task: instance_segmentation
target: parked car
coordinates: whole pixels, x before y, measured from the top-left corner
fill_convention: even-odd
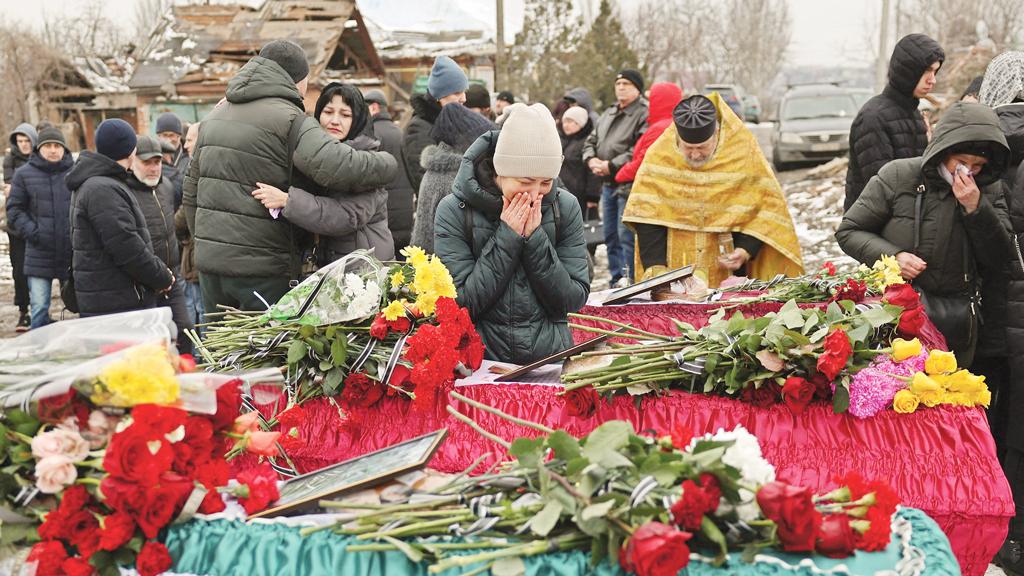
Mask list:
[[[744,108],[742,100],[746,94],[740,86],[733,84],[712,84],[704,86],[703,94],[708,95],[716,91],[741,120],[745,119]]]
[[[789,89],[779,104],[778,122],[774,126],[772,134],[773,162],[777,170],[786,170],[801,164],[821,163],[846,154],[849,149],[849,131],[860,105],[857,96],[848,88],[822,84],[797,86]]]
[[[747,122],[751,122],[756,124],[760,122],[761,114],[761,106],[758,97],[750,94],[742,98],[744,114],[744,120]]]

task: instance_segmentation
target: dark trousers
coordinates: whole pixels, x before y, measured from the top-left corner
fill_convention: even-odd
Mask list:
[[[1015,506],[1015,515],[1010,522],[1008,538],[1019,540],[1024,539],[1024,452],[1012,447],[1008,447],[1003,463],[1003,468],[1010,486]]]
[[[290,281],[286,276],[262,277],[236,277],[200,272],[200,285],[206,314],[221,312],[225,306],[245,311],[265,311],[267,306],[263,301],[273,306],[290,288]]]
[[[172,319],[177,329],[177,347],[180,354],[192,353],[192,343],[184,331],[194,329],[194,323],[187,305],[184,287],[185,281],[178,270],[173,270],[176,281],[170,292],[158,298],[158,306],[171,308]]]
[[[9,252],[15,288],[14,304],[23,312],[27,312],[30,304],[29,291],[27,278],[24,272],[24,264],[26,243],[24,239],[14,236],[8,233]]]

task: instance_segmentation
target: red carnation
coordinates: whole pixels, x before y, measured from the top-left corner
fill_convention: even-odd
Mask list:
[[[563,399],[566,410],[570,416],[582,418],[588,418],[595,413],[599,400],[599,396],[595,390],[590,386],[587,386],[566,392],[563,396]]]
[[[407,332],[411,326],[411,322],[408,317],[403,315],[396,319],[391,321],[387,321],[387,326],[390,331],[401,333]]]
[[[825,517],[822,522],[816,545],[817,552],[831,558],[844,558],[853,554],[855,547],[855,533],[850,524],[850,517],[844,513],[832,514]]]
[[[31,550],[26,560],[27,563],[37,562],[36,568],[35,572],[36,576],[63,576],[64,572],[62,568],[62,564],[68,557],[67,551],[62,543],[58,541],[46,541],[34,545]]]
[[[682,529],[693,532],[699,531],[704,514],[709,508],[708,496],[693,480],[685,480],[682,484],[682,496],[670,509],[673,522]]]
[[[305,413],[303,409],[300,405],[296,404],[277,415],[277,420],[282,431],[287,431],[299,426],[301,422],[305,419]]]
[[[755,387],[754,383],[749,383],[743,390],[741,394],[741,400],[761,408],[766,408],[771,406],[778,402],[781,390],[781,387],[773,380],[764,380],[760,387]]]
[[[378,340],[382,340],[386,338],[388,333],[388,324],[382,312],[374,318],[371,324],[369,332],[370,336]]]
[[[848,278],[846,283],[838,287],[835,294],[830,299],[830,301],[835,301],[848,300],[857,303],[861,302],[864,298],[868,289],[864,282],[855,280],[852,278]]]
[[[694,436],[693,431],[689,428],[677,422],[672,427],[669,433],[673,445],[676,449],[685,450],[689,447]]]
[[[384,386],[380,383],[369,378],[365,373],[357,372],[349,375],[344,382],[344,387],[341,396],[342,401],[348,406],[369,407],[375,404],[384,395]]]
[[[167,549],[162,543],[150,541],[144,544],[136,560],[136,568],[141,576],[157,576],[169,570],[172,565],[172,561]]]
[[[241,379],[233,379],[221,385],[216,392],[217,407],[216,412],[212,418],[212,423],[215,429],[220,430],[231,428],[241,409],[241,401],[240,392],[242,381]]]
[[[722,492],[718,478],[713,474],[705,472],[700,474],[699,480],[704,492],[707,497],[708,507],[705,511],[707,513],[712,513],[717,510],[722,496]]]
[[[76,548],[79,554],[86,557],[90,556],[98,549],[100,540],[99,523],[91,511],[79,510],[67,515],[65,522],[65,532],[67,542]]]
[[[226,509],[226,505],[220,493],[214,489],[206,494],[197,511],[202,514],[215,514],[223,511]]]
[[[620,565],[628,571],[634,572],[639,576],[674,576],[689,563],[690,551],[687,542],[693,535],[661,523],[651,521],[639,527],[629,540],[624,553],[620,553]]]
[[[243,485],[241,490],[244,494],[238,499],[248,514],[253,514],[264,509],[279,498],[279,494],[277,486],[277,475],[267,464],[248,469],[238,474],[237,479],[239,483]]]
[[[815,509],[810,488],[790,486],[780,482],[771,482],[761,487],[757,494],[757,502],[766,518],[776,523],[777,535],[784,550],[791,552],[813,552],[821,521],[821,514]]]
[[[921,305],[919,296],[910,284],[894,284],[885,288],[882,298],[883,302],[903,308],[905,311],[915,309]]]
[[[782,395],[786,404],[794,414],[801,414],[813,398],[815,394],[816,388],[814,384],[803,378],[796,376],[792,376],[787,378],[782,388]]]
[[[65,559],[62,563],[61,567],[65,576],[90,576],[95,573],[95,569],[85,557],[78,556]]]
[[[825,339],[824,344],[824,351],[819,357],[817,363],[817,369],[831,381],[835,380],[838,375],[845,366],[852,352],[852,347],[848,337],[844,331],[837,328],[830,333]]]
[[[822,267],[822,271],[826,273],[830,276],[835,276],[837,272],[836,266],[830,261],[825,263]]]
[[[116,550],[128,542],[134,534],[136,526],[134,521],[130,515],[122,512],[116,512],[103,519],[103,527],[100,533],[99,546],[100,550],[111,551]]]

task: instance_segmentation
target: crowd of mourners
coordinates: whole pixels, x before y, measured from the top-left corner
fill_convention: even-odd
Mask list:
[[[55,279],[67,308],[84,317],[163,306],[170,307],[182,352],[192,347],[183,332],[203,322],[206,310],[264,310],[311,271],[361,249],[391,261],[409,244],[437,254],[453,275],[460,304],[468,308],[491,359],[525,364],[571,346],[567,315],[585,306],[590,294],[594,266],[584,222],[600,218],[613,288],[692,264],[698,279],[712,289],[743,278],[803,274],[799,244],[780,186],[748,128],[717,94],[686,96],[675,82],[646,83],[640,71],[624,69],[608,79],[616,99],[601,112],[586,88],[571,88],[553,105],[519,103],[509,91],[492,95],[446,56],[436,58],[425,91],[411,97],[412,116],[400,126],[384,93],[334,81],[321,88],[310,116],[305,109],[310,67],[301,47],[286,40],[268,42],[230,81],[223,99],[202,120],[187,124],[171,112],[157,118],[153,135],[141,134],[124,119],[105,119],[94,132],[94,147],[74,156],[58,126],[21,124],[10,133],[10,149],[4,158],[5,225],[13,268],[19,332],[52,323],[50,306]],[[843,251],[866,265],[892,255],[962,364],[985,376],[995,396],[989,419],[1017,502],[1024,502],[1024,427],[1014,421],[1024,408],[1024,171],[1024,52],[1001,53],[932,126],[919,110],[919,101],[932,91],[946,56],[940,44],[925,35],[911,33],[895,45],[885,89],[865,104],[852,124],[844,216],[835,236]],[[1001,559],[1008,571],[1024,574],[1024,513],[1013,522]],[[672,288],[660,287],[654,299],[673,298]]]

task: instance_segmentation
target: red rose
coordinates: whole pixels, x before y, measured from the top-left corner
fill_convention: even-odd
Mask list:
[[[121,511],[133,516],[141,513],[146,503],[146,495],[144,489],[137,483],[127,481],[107,475],[101,482],[100,491],[106,504],[111,508],[117,511]]]
[[[900,335],[906,337],[915,337],[920,335],[926,319],[927,318],[924,307],[919,306],[915,308],[903,311],[900,316],[897,330]]]
[[[465,346],[460,347],[460,360],[465,366],[471,370],[476,370],[481,366],[485,352],[485,348],[480,337],[474,332],[469,337],[468,341]]]
[[[707,513],[714,513],[718,508],[722,494],[720,484],[717,477],[713,474],[705,472],[699,475],[699,480],[701,485],[707,498],[708,508],[704,511]]]
[[[855,547],[855,534],[850,524],[849,516],[844,513],[826,515],[822,522],[816,546],[817,552],[831,558],[845,558],[853,554]]]
[[[349,406],[369,407],[376,403],[384,394],[384,386],[378,382],[369,378],[366,373],[351,373],[344,381],[344,387],[341,396],[342,401]]]
[[[130,515],[122,512],[116,512],[103,518],[103,527],[100,533],[99,548],[106,551],[115,551],[129,541],[135,533],[136,524]]]
[[[599,395],[590,385],[570,391],[563,395],[563,399],[566,410],[570,416],[582,418],[588,418],[595,413],[599,400]]]
[[[146,502],[141,514],[137,518],[138,525],[148,539],[155,538],[160,530],[167,525],[177,516],[193,489],[193,483],[186,481],[163,481],[160,486],[147,490]]]
[[[395,388],[406,389],[410,383],[411,373],[410,368],[401,363],[397,363],[391,373],[386,391],[387,396],[394,396],[400,394]]]
[[[113,436],[106,450],[103,462],[104,468],[111,476],[144,485],[155,484],[160,475],[170,470],[175,458],[175,452],[168,442],[162,439],[156,439],[137,433],[133,426]],[[151,450],[151,446],[158,446],[155,453]]]
[[[38,419],[44,423],[57,424],[74,416],[80,428],[87,428],[88,419],[90,411],[88,405],[80,399],[77,390],[73,389],[64,394],[39,400],[37,408]]]
[[[805,379],[797,376],[792,376],[787,378],[782,388],[782,392],[783,398],[786,404],[794,414],[799,414],[803,412],[806,407],[814,397],[816,390],[816,385]]]
[[[136,568],[141,576],[157,576],[169,570],[172,565],[172,560],[166,548],[163,544],[156,542],[146,542],[139,553],[136,562]]]
[[[743,390],[741,394],[741,400],[761,408],[766,408],[771,406],[778,402],[781,390],[777,383],[772,380],[764,380],[760,387],[755,387],[754,383],[749,383]]]
[[[36,562],[35,576],[63,576],[64,572],[61,564],[69,557],[63,543],[56,541],[46,541],[34,545],[29,554],[26,561],[28,563]]]
[[[388,330],[405,334],[411,327],[411,322],[407,316],[403,315],[396,319],[391,321],[387,321]]]
[[[68,543],[75,547],[82,556],[89,557],[98,549],[100,540],[99,523],[91,511],[79,510],[67,516],[65,523],[65,532]]]
[[[707,494],[692,480],[685,480],[682,484],[682,496],[670,509],[672,519],[675,525],[685,530],[693,532],[699,530],[705,512],[709,507]]]
[[[624,557],[626,561],[623,567],[629,566],[628,570],[633,571],[639,576],[676,576],[689,562],[690,551],[686,542],[693,536],[689,533],[680,531],[668,525],[652,521],[641,526],[634,532],[627,545]],[[620,555],[620,564],[622,564],[623,555]]]
[[[216,391],[217,409],[215,414],[212,418],[212,423],[215,429],[220,430],[228,429],[233,425],[235,418],[239,415],[241,407],[240,387],[242,383],[242,379],[233,379],[221,385]]]
[[[831,381],[824,375],[816,372],[808,379],[815,385],[814,398],[815,401],[822,401],[829,400],[832,396],[832,392]]]
[[[376,316],[371,324],[369,332],[371,337],[382,341],[388,335],[388,324],[382,312]]]
[[[852,348],[849,339],[844,331],[837,328],[832,331],[825,339],[824,344],[824,351],[819,357],[817,363],[817,369],[831,381],[834,381],[845,366],[852,352]]]
[[[64,560],[61,566],[63,573],[67,576],[90,576],[95,573],[95,569],[85,557],[72,557]]]
[[[243,485],[243,491],[245,495],[237,499],[249,515],[264,509],[279,498],[277,483],[277,475],[267,464],[248,469],[238,474],[237,479],[239,483]]]
[[[882,298],[883,302],[903,308],[905,311],[914,309],[920,307],[920,297],[910,284],[894,284],[885,288]]]
[[[68,487],[62,494],[60,506],[61,510],[66,511],[76,511],[81,509],[89,503],[92,498],[85,486],[79,484]]]
[[[131,412],[133,423],[128,429],[134,429],[134,434],[141,434],[153,438],[171,433],[185,425],[188,415],[187,411],[178,408],[149,404],[142,404],[133,408]]]
[[[791,552],[813,552],[821,521],[821,514],[815,509],[810,488],[790,486],[780,482],[772,482],[763,486],[757,493],[757,502],[765,516],[777,524],[777,535],[784,550]]]
[[[213,514],[225,511],[226,505],[220,493],[213,489],[206,494],[197,511],[202,514]]]

